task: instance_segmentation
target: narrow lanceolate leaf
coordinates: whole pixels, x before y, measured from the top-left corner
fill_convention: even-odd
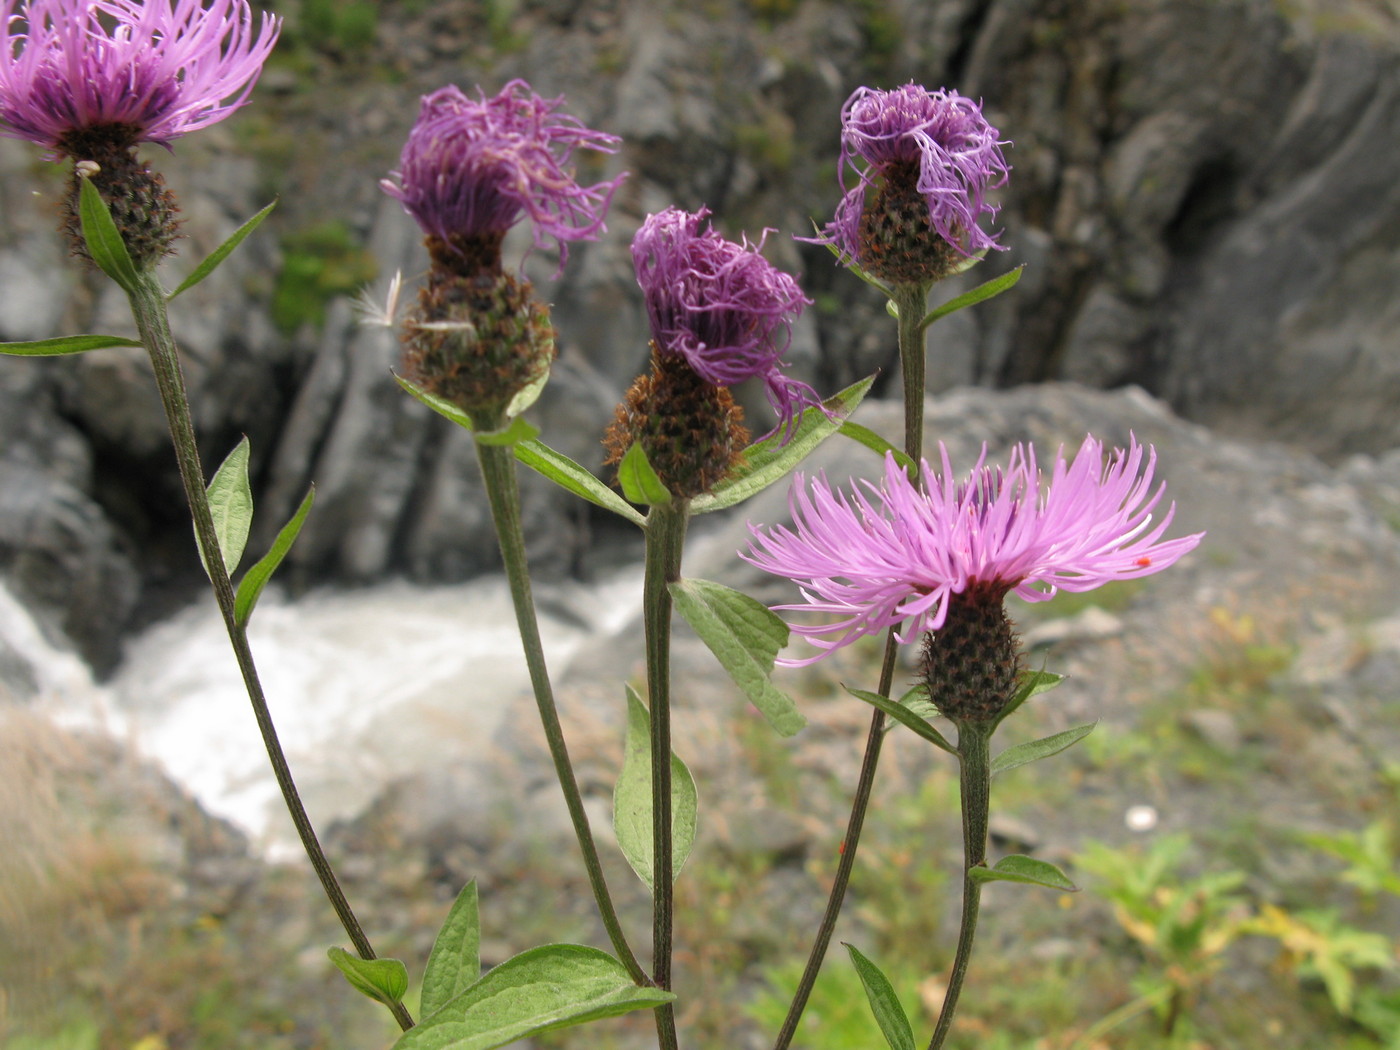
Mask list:
[[[436,938],[426,965],[423,979],[420,1014],[426,1019],[480,980],[478,891],[476,882],[472,879],[460,892]]]
[[[139,275],[122,237],[111,216],[110,210],[91,180],[84,178],[79,180],[79,217],[83,235],[90,255],[100,268],[128,293],[135,292],[139,282]]]
[[[210,509],[226,572],[231,576],[241,560],[247,541],[253,517],[253,502],[248,473],[250,445],[245,435],[229,454],[214,475],[208,486],[207,493]]]
[[[480,443],[486,445],[512,446],[522,441],[535,439],[540,433],[538,428],[522,417],[516,417],[502,430],[490,432],[476,432],[476,440]]]
[[[640,527],[645,527],[645,517],[579,463],[537,440],[528,439],[517,442],[513,447],[514,454],[521,463],[578,496],[625,518]]]
[[[246,222],[202,261],[194,269],[167,298],[172,299],[200,282],[216,269],[222,262],[270,213],[276,205],[275,201],[262,209]]]
[[[1037,885],[1067,892],[1077,892],[1078,888],[1059,868],[1048,862],[1017,854],[1013,854],[1003,858],[992,868],[980,865],[969,869],[968,877],[978,882],[1005,881]]]
[[[1051,672],[1031,670],[1023,672],[1016,691],[999,717],[998,723],[1003,721],[1029,699],[1054,688],[1063,682],[1066,676]]]
[[[408,380],[396,374],[395,379],[399,386],[420,402],[438,414],[469,431],[474,431],[473,422],[467,413],[450,402],[431,393]]]
[[[393,1050],[491,1050],[541,1032],[620,1015],[638,1009],[654,1008],[675,999],[674,993],[635,985],[623,964],[603,951],[585,946],[557,944],[532,949],[507,960],[400,1037]]]
[[[620,847],[636,873],[654,894],[652,770],[649,712],[634,690],[626,686],[628,717],[623,766],[614,793],[614,825]],[[691,850],[696,835],[697,793],[693,778],[685,764],[673,753],[671,757],[672,805],[672,861],[673,879],[677,877]]]
[[[314,486],[309,490],[292,518],[279,532],[268,552],[245,573],[238,587],[235,602],[235,619],[239,625],[246,626],[251,616],[252,611],[266,585],[292,546],[306,519],[314,501]]]
[[[140,341],[118,336],[88,334],[33,341],[0,343],[0,353],[19,356],[56,356],[112,347],[143,347]]]
[[[914,1040],[910,1022],[889,981],[880,969],[851,944],[843,942],[862,982],[873,1014],[891,1050],[914,1050]]]
[[[843,686],[851,695],[878,708],[895,721],[905,726],[924,739],[950,754],[957,754],[957,749],[928,721],[909,707],[874,692]]]
[[[1091,733],[1098,723],[1080,725],[1053,735],[1013,746],[1000,753],[991,761],[990,772],[992,776],[1058,753],[1065,750]]]
[[[777,653],[788,643],[789,631],[783,620],[761,603],[735,590],[710,581],[683,578],[669,585],[675,608],[710,649],[744,694],[780,735],[791,736],[807,723],[790,698],[772,684],[770,677]]]
[[[959,310],[994,297],[1014,286],[1019,280],[1024,269],[1023,264],[1006,273],[992,279],[951,300],[929,312],[920,323],[921,331],[935,322]]]
[[[624,495],[632,503],[649,506],[670,504],[672,497],[650,463],[640,442],[634,442],[624,455],[618,466],[618,480]]]
[[[370,998],[389,1006],[400,1001],[407,990],[407,972],[403,963],[395,959],[381,959],[365,960],[339,947],[331,947],[328,951],[329,958],[354,988]]]
[[[735,505],[785,477],[822,442],[837,432],[868,392],[875,377],[871,376],[856,383],[823,402],[824,410],[814,407],[805,410],[789,440],[780,431],[745,449],[743,465],[736,474],[715,486],[710,493],[700,495],[691,501],[691,513],[704,513]]]
[[[917,467],[912,458],[885,439],[868,428],[847,420],[840,426],[839,433],[874,451],[881,456],[892,453],[904,469],[912,473]]]

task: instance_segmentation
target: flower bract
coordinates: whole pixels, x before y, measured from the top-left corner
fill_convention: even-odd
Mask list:
[[[607,153],[615,152],[620,140],[614,136],[587,128],[576,119],[559,112],[564,99],[541,99],[524,80],[513,80],[495,96],[472,99],[452,84],[422,98],[420,113],[402,151],[398,170],[380,186],[398,200],[426,234],[456,246],[499,237],[524,216],[532,222],[536,248],[553,239],[559,247],[561,267],[567,254],[566,243],[594,238],[604,227],[604,214],[624,175],[586,188],[577,182],[569,165],[574,151],[580,148]]]
[[[682,357],[695,373],[715,387],[728,387],[750,378],[761,378],[781,426],[787,429],[804,406],[821,403],[811,387],[784,374],[781,360],[790,345],[793,324],[809,302],[792,276],[774,267],[760,254],[761,244],[731,242],[708,226],[708,208],[691,213],[674,207],[648,217],[633,239],[632,250],[637,279],[644,296],[657,353]]]
[[[1058,452],[1048,482],[1043,482],[1032,447],[1016,446],[1005,469],[987,464],[985,450],[965,480],[956,480],[945,448],[939,473],[923,461],[918,485],[889,454],[881,484],[862,482],[849,493],[838,492],[820,476],[809,484],[798,474],[789,499],[794,526],[750,527],[753,537],[746,559],[766,571],[795,580],[805,601],[777,608],[831,614],[836,620],[792,627],[824,652],[809,659],[783,661],[790,666],[811,663],[829,651],[892,627],[902,642],[943,626],[951,602],[966,594],[1005,596],[1013,592],[1030,602],[1046,601],[1061,590],[1077,592],[1162,571],[1198,545],[1203,534],[1163,540],[1174,514],[1174,503],[1154,522],[1165,485],[1152,486],[1156,453],[1134,441],[1105,460],[1103,445],[1088,436],[1071,462]]]
[[[45,146],[56,156],[68,153],[83,160],[78,142],[93,130],[121,149],[145,140],[167,146],[174,138],[221,121],[245,102],[277,38],[281,21],[266,13],[257,21],[244,0],[0,0],[0,133]]]

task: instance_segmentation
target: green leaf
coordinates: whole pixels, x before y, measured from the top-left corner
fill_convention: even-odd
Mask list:
[[[933,323],[959,310],[994,297],[1011,288],[1019,281],[1025,266],[1023,264],[1010,271],[988,281],[953,299],[929,312],[920,322],[920,331],[925,330]]]
[[[567,490],[596,505],[620,515],[640,527],[645,527],[645,517],[585,468],[567,456],[534,439],[518,441],[512,449],[518,461]]]
[[[909,707],[874,692],[842,686],[853,696],[876,707],[894,720],[905,726],[924,739],[950,754],[958,754],[957,749],[931,724]]]
[[[640,505],[668,505],[673,498],[650,463],[640,442],[634,442],[624,455],[618,466],[619,484],[627,500]]]
[[[652,767],[649,711],[629,684],[626,688],[628,717],[623,766],[614,793],[614,826],[620,847],[633,869],[654,894]],[[692,775],[680,758],[671,754],[672,804],[672,870],[674,882],[689,855],[696,835],[697,793]]]
[[[395,959],[381,959],[365,960],[339,947],[328,948],[328,957],[355,989],[368,997],[386,1005],[391,1005],[400,1001],[407,990],[407,972],[403,963]]]
[[[490,432],[479,432],[475,434],[476,440],[485,445],[512,446],[522,441],[531,440],[537,437],[540,432],[538,428],[522,417],[516,417],[502,430]]]
[[[854,259],[845,257],[840,249],[834,243],[822,241],[825,247],[852,273],[864,282],[878,290],[887,297],[892,296],[892,291],[886,284],[866,272],[857,265]],[[822,226],[813,220],[814,229],[820,238],[823,232]]]
[[[203,260],[195,268],[180,284],[176,289],[168,294],[167,299],[171,300],[207,277],[270,213],[278,202],[274,201],[254,215]]]
[[[140,341],[118,336],[88,334],[33,341],[0,343],[0,353],[19,356],[56,356],[112,347],[143,347]]]
[[[914,1050],[914,1037],[906,1014],[896,995],[892,986],[882,971],[851,944],[843,942],[864,986],[872,1012],[891,1050]]]
[[[675,999],[674,994],[656,988],[635,986],[625,967],[610,955],[590,946],[555,944],[528,950],[498,965],[477,982],[401,1036],[394,1046],[395,1050],[491,1050],[541,1032],[624,1014],[633,1010],[653,1008]]]
[[[452,403],[431,393],[408,380],[396,374],[394,377],[399,386],[420,402],[450,421],[474,433],[474,425],[469,415]]]
[[[1054,688],[1063,682],[1066,676],[1041,670],[1041,671],[1023,671],[1019,686],[998,719],[998,725],[1029,699]]]
[[[423,979],[420,1013],[427,1018],[481,979],[479,955],[480,934],[477,884],[473,879],[462,889],[437,935],[426,965]]]
[[[848,420],[840,425],[839,432],[843,435],[874,451],[882,457],[891,452],[901,466],[912,473],[917,470],[917,464],[904,452],[870,429]]]
[[[783,620],[761,603],[742,593],[714,582],[695,579],[682,579],[669,585],[675,608],[710,649],[740,689],[779,735],[791,736],[807,723],[791,699],[772,684],[770,676],[777,653],[788,643],[789,631]]]
[[[97,189],[88,178],[79,178],[79,215],[82,232],[90,255],[100,268],[128,293],[134,293],[140,281],[140,276],[130,256],[124,241],[111,216],[110,210]]]
[[[996,756],[991,762],[990,775],[994,776],[998,774],[1058,753],[1065,750],[1091,733],[1098,723],[1080,725],[1050,736],[1012,746]]]
[[[228,455],[214,475],[208,486],[207,492],[210,509],[226,572],[231,576],[240,562],[245,549],[253,517],[253,501],[248,475],[250,448],[246,435]]]
[[[547,368],[541,375],[529,384],[518,391],[507,406],[506,411],[507,418],[515,418],[532,406],[540,397],[550,378],[550,373]]]
[[[721,482],[709,493],[698,496],[691,501],[691,511],[695,514],[710,512],[737,504],[783,478],[822,442],[838,431],[868,392],[875,378],[873,375],[856,383],[823,402],[826,411],[812,406],[803,412],[789,441],[784,442],[781,431],[750,446],[744,453],[744,464],[734,476]]]
[[[1017,854],[1002,858],[994,867],[976,866],[968,870],[968,877],[977,882],[1006,881],[1038,885],[1067,892],[1078,892],[1077,888],[1059,868],[1048,862]]]
[[[292,518],[279,532],[268,552],[245,573],[238,587],[235,602],[235,621],[242,626],[247,625],[253,609],[266,585],[294,543],[311,509],[315,494],[313,485],[309,490]]]

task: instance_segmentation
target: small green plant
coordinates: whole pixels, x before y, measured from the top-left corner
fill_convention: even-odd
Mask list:
[[[283,264],[274,289],[271,311],[274,322],[281,331],[290,334],[306,323],[318,326],[324,322],[326,307],[333,298],[354,293],[376,277],[377,266],[372,256],[357,244],[347,226],[342,221],[332,220],[288,234],[283,241]]]
[[[298,28],[303,42],[316,49],[333,51],[345,54],[357,54],[367,51],[374,43],[377,31],[377,5],[369,0],[303,0]]]

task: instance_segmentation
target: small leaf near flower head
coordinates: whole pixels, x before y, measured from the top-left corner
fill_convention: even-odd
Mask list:
[[[89,178],[79,179],[79,211],[82,233],[93,261],[128,294],[136,292],[140,278],[120,232],[112,218],[110,209]]]
[[[577,462],[537,440],[527,439],[513,444],[513,451],[520,462],[566,490],[618,515],[645,529],[646,519],[605,484]]]
[[[328,951],[329,958],[355,989],[368,997],[386,1005],[392,1005],[400,1001],[407,990],[407,972],[403,963],[395,959],[378,959],[366,960],[352,954],[341,948],[332,946]]]
[[[167,295],[167,299],[171,300],[203,280],[213,272],[224,260],[270,213],[276,207],[277,201],[273,201],[254,215],[203,260],[195,268],[176,288]]]
[[[1015,745],[1002,752],[993,759],[990,768],[990,775],[995,775],[1061,752],[1088,736],[1097,725],[1097,722],[1082,725],[1039,739]]]
[[[958,754],[957,749],[933,726],[919,714],[903,704],[871,691],[857,689],[843,685],[847,692],[853,696],[877,708],[896,722],[905,726],[917,735],[950,754]]]
[[[253,610],[266,585],[294,543],[313,505],[315,492],[313,486],[309,490],[293,516],[279,532],[267,554],[246,571],[238,586],[235,602],[235,621],[241,626],[246,626]]]
[[[1036,885],[1068,892],[1077,892],[1078,888],[1059,868],[1051,863],[1022,855],[1013,854],[1005,857],[992,867],[977,865],[968,870],[967,877],[975,882],[1008,881]]]
[[[1013,287],[1019,280],[1025,268],[1025,263],[1007,272],[982,284],[938,307],[929,312],[920,322],[920,331],[924,331],[933,323],[959,310],[992,298]]]
[[[619,483],[626,498],[636,504],[651,506],[665,506],[673,500],[671,495],[650,463],[640,442],[634,442],[625,454],[618,466]]]

